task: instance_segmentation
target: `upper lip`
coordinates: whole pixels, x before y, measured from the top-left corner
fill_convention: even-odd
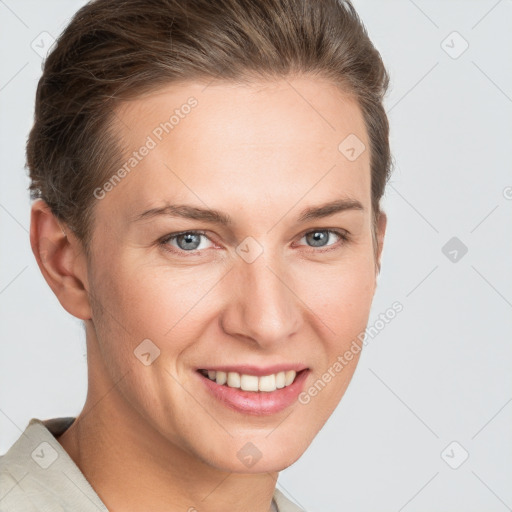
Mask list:
[[[287,363],[279,364],[263,367],[252,365],[220,365],[216,366],[212,365],[209,368],[205,367],[200,368],[197,370],[209,370],[222,371],[227,373],[230,372],[236,372],[240,374],[245,374],[257,376],[263,376],[291,370],[298,372],[307,368],[308,367],[300,363],[293,364]]]

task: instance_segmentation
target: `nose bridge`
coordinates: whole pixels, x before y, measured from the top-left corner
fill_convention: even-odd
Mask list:
[[[255,260],[250,263],[242,259],[238,261],[232,277],[237,280],[236,288],[239,292],[235,299],[237,303],[231,313],[236,316],[231,316],[230,329],[249,337],[262,344],[285,341],[299,328],[300,316],[300,302],[294,294],[290,274],[281,260],[267,252],[263,252]]]

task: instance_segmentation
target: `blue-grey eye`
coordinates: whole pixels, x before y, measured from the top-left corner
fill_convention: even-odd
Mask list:
[[[331,232],[327,230],[316,230],[318,231],[313,231],[305,235],[307,241],[312,244],[313,247],[324,247],[325,243],[329,238]]]
[[[200,245],[201,239],[203,235],[196,233],[186,233],[175,236],[176,242],[179,248],[183,250],[196,250],[199,245]],[[183,243],[179,242],[183,239]]]

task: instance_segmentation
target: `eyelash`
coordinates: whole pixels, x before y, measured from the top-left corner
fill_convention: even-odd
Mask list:
[[[176,233],[172,233],[159,240],[159,245],[161,245],[163,249],[174,254],[183,255],[184,257],[191,256],[195,256],[203,250],[186,251],[179,249],[177,249],[169,245],[168,242],[184,234],[191,234],[202,235],[212,242],[213,242],[208,236],[205,231],[199,230],[189,230]],[[330,251],[339,249],[348,242],[350,241],[350,237],[348,231],[333,229],[319,228],[317,229],[310,230],[301,235],[301,239],[308,234],[318,232],[325,232],[337,235],[340,237],[340,242],[336,244],[330,245],[325,248],[318,248],[310,247],[307,252],[316,253],[325,253]]]

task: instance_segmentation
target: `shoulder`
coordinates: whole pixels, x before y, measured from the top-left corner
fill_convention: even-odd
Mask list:
[[[293,502],[291,501],[276,487],[273,496],[278,508],[278,512],[308,512],[301,508]]]
[[[16,457],[16,453],[12,449],[0,458],[0,512],[42,512],[48,510],[54,510],[57,512],[65,512],[60,506],[53,506],[51,493],[45,488],[44,483],[37,478],[34,478],[34,474],[30,471],[23,457]],[[47,507],[49,503],[51,508]]]
[[[0,512],[59,512],[74,511],[109,512],[75,464],[54,436],[72,422],[73,418],[66,417],[42,421],[33,417],[22,434],[3,456],[0,456]]]

